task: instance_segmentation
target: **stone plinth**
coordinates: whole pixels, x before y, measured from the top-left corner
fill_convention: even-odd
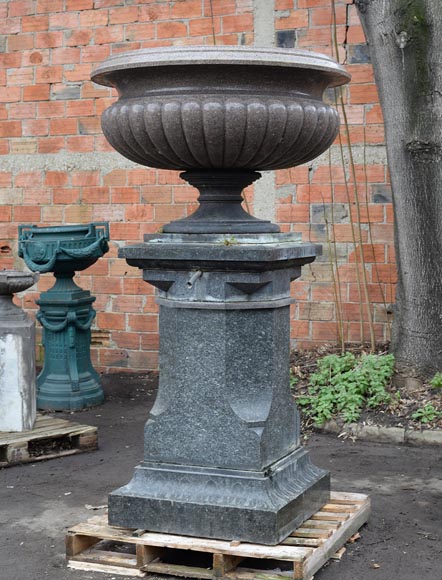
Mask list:
[[[160,383],[158,395],[145,427],[144,459],[129,484],[111,494],[109,500],[109,520],[111,524],[179,534],[276,544],[329,500],[329,474],[311,465],[308,453],[300,446],[298,413],[291,396],[289,382],[290,328],[290,282],[301,275],[301,266],[313,261],[320,248],[302,243],[296,236],[281,234],[249,235],[165,234],[145,237],[147,243],[122,249],[120,253],[129,263],[142,269],[144,280],[157,287],[160,310]]]
[[[22,309],[12,303],[13,293],[29,288],[37,281],[38,275],[25,272],[13,271],[0,271],[0,432],[20,432],[32,429],[36,418],[36,380],[35,357],[35,324]]]

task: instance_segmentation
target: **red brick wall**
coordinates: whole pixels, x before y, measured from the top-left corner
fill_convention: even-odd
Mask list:
[[[100,129],[100,114],[115,98],[111,90],[93,85],[89,80],[91,70],[110,54],[133,49],[174,44],[213,44],[213,30],[218,44],[254,44],[254,3],[260,0],[212,0],[213,20],[209,0],[144,1],[104,0],[12,0],[0,4],[0,228],[0,268],[24,267],[17,255],[17,224],[24,223],[51,225],[109,220],[112,250],[94,266],[78,277],[78,283],[96,296],[97,329],[94,333],[94,363],[101,368],[156,368],[158,343],[156,307],[152,288],[141,281],[140,272],[116,257],[119,245],[141,241],[144,233],[157,231],[165,222],[187,215],[195,206],[196,192],[180,180],[177,172],[139,168],[115,154],[105,140]],[[339,139],[328,153],[307,166],[276,172],[276,217],[283,231],[301,231],[304,239],[324,243],[324,258],[304,270],[303,278],[292,286],[298,302],[293,308],[292,336],[294,343],[304,346],[337,339],[336,308],[328,251],[335,246],[339,262],[340,291],[346,340],[361,341],[359,294],[356,272],[360,260],[354,250],[352,230],[362,235],[368,285],[377,340],[388,339],[388,322],[383,302],[392,303],[395,277],[391,204],[384,148],[383,122],[365,40],[352,2],[335,0],[339,61],[344,62],[353,76],[352,84],[344,90],[349,136],[354,149],[356,188],[348,162],[343,169]],[[277,46],[305,48],[332,54],[332,0],[275,0],[274,36]],[[21,301],[32,312],[39,292],[52,285],[52,275],[43,275],[36,290],[27,292]],[[360,200],[361,228],[352,227],[350,216],[356,216],[355,188]],[[349,160],[347,130],[341,130],[344,160]],[[249,202],[253,205],[253,189],[246,191]],[[369,337],[366,323],[363,337]],[[335,225],[329,223],[333,212]]]

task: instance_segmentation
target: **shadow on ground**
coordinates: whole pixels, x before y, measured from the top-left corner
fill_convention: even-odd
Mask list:
[[[102,406],[82,412],[56,415],[82,423],[99,426],[99,451],[47,461],[0,469],[0,580],[108,580],[126,577],[66,569],[64,561],[64,536],[67,528],[103,511],[88,509],[84,506],[101,506],[107,502],[107,493],[130,480],[134,466],[142,459],[143,427],[156,394],[156,376],[149,374],[115,374],[102,377],[107,399]],[[383,444],[343,441],[334,436],[313,435],[307,443],[316,464],[331,470],[333,478],[333,490],[368,493],[372,496],[373,509],[370,521],[361,531],[361,539],[348,547],[341,562],[332,562],[315,575],[315,580],[439,580],[442,576],[442,449],[398,447]]]

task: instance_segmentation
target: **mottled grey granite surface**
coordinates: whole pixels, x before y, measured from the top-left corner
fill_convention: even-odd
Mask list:
[[[150,237],[147,243],[121,249],[119,254],[143,270],[144,279],[158,288],[157,299],[160,305],[160,383],[158,395],[145,427],[144,460],[128,485],[112,493],[109,499],[109,517],[112,524],[182,534],[276,544],[328,500],[329,474],[311,465],[307,452],[300,447],[299,419],[289,387],[290,302],[290,282],[300,276],[302,265],[314,259],[317,248],[285,234],[267,234],[265,241],[249,236],[230,240],[223,236],[194,236],[163,234]]]

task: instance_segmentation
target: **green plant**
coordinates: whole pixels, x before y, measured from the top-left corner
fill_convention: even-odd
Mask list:
[[[317,361],[318,371],[311,375],[308,390],[308,396],[298,396],[297,402],[307,416],[311,417],[316,425],[321,425],[333,417],[339,415],[347,422],[357,421],[365,405],[372,408],[391,401],[391,396],[386,389],[393,374],[394,362],[394,355],[386,355],[364,354],[358,357],[351,353],[346,353],[342,355],[328,355]]]
[[[441,412],[437,411],[431,403],[427,403],[424,407],[419,408],[416,412],[411,415],[412,419],[414,419],[422,423],[428,423],[442,416]]]
[[[442,388],[442,374],[441,372],[437,372],[434,376],[430,383],[433,388]]]

